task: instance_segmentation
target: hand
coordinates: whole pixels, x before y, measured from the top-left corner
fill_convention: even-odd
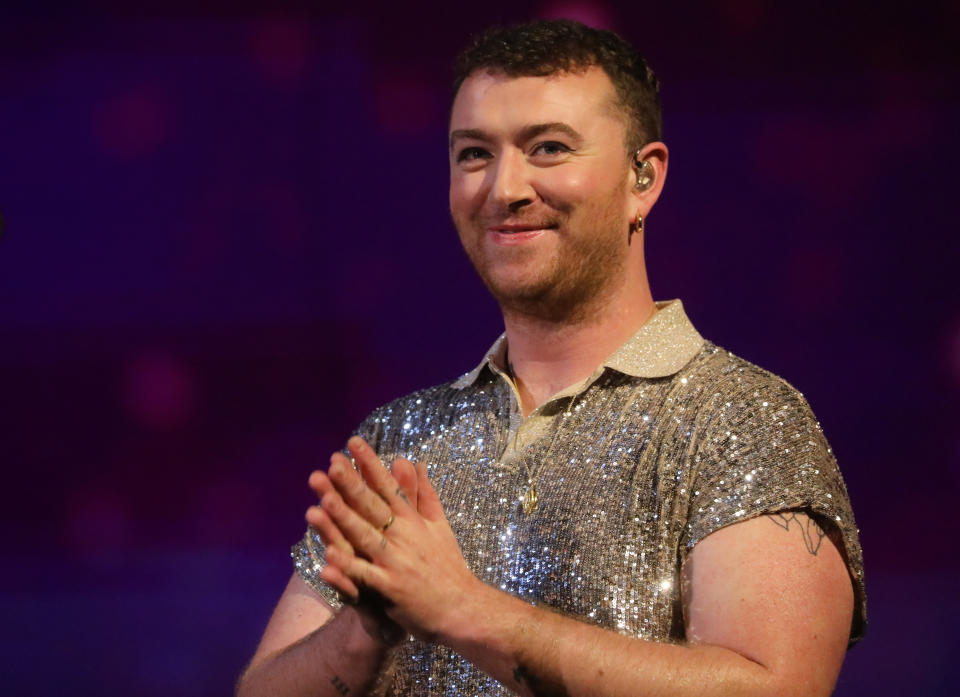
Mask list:
[[[369,590],[362,591],[335,566],[326,566],[321,573],[321,578],[350,599],[354,603],[350,609],[358,614],[362,625],[370,635],[382,640],[388,644],[394,644],[405,638],[407,632],[385,614],[383,599]],[[398,460],[393,467],[393,474],[409,500],[416,501],[418,496],[417,472],[412,464],[405,460]],[[323,525],[317,529],[327,549],[338,547],[342,549],[348,554],[353,554],[353,548],[335,526]],[[309,477],[309,485],[321,498],[325,492],[334,490],[329,478],[321,471],[317,470]],[[349,461],[338,451],[330,460],[341,460],[352,471]],[[354,484],[359,486],[358,497],[365,487],[363,480],[357,474]],[[389,508],[378,498],[383,509]],[[308,510],[307,521],[311,522],[312,518]],[[349,500],[356,501],[352,495]]]
[[[383,520],[382,528],[393,514],[388,504],[370,490],[362,477],[356,472],[348,459],[338,451],[331,456],[331,463],[327,474],[318,469],[311,474],[308,483],[321,501],[327,493],[335,492],[341,495],[348,506],[363,512],[365,519],[372,523]],[[337,527],[321,509],[312,506],[307,512],[306,521],[317,530],[328,551],[334,547],[349,556],[356,554],[354,548]],[[399,458],[392,465],[393,475],[401,490],[398,495],[411,502],[418,502],[418,480],[421,476],[426,479],[425,467],[417,466],[405,459]],[[328,566],[322,571],[321,578],[355,601],[360,601],[360,589],[335,566]],[[351,453],[356,458],[376,456],[362,438],[356,437],[362,446],[357,450],[351,446]],[[333,483],[328,475],[330,471],[339,473],[337,486]]]
[[[308,509],[307,521],[317,529],[327,546],[327,565],[321,574],[323,579],[343,592],[354,595],[362,588],[372,589],[387,601],[386,614],[410,632],[422,637],[442,634],[456,621],[455,616],[465,601],[483,586],[468,569],[435,491],[427,478],[425,466],[398,459],[393,465],[394,475],[386,470],[374,452],[362,439],[355,437],[347,445],[359,468],[359,475],[343,455],[334,454],[328,476],[316,471],[309,482],[321,498],[321,504]]]

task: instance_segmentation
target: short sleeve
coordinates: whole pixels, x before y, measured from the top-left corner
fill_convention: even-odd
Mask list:
[[[711,407],[704,434],[695,451],[691,497],[686,529],[686,545],[688,550],[709,534],[725,526],[760,515],[791,509],[805,511],[839,531],[843,544],[841,552],[847,563],[855,594],[855,604],[850,643],[857,643],[866,629],[866,609],[862,554],[856,525],[845,484],[832,451],[812,411],[803,396],[786,382],[752,365],[752,370],[738,372],[734,388]]]
[[[335,610],[339,610],[343,606],[344,601],[340,593],[321,579],[320,572],[326,564],[325,547],[318,532],[313,527],[308,527],[302,539],[292,546],[291,555],[295,569],[302,579],[312,588]],[[379,420],[377,412],[369,416],[353,433],[362,437],[376,450],[378,446],[378,428]],[[349,455],[344,448],[344,454]]]
[[[343,600],[338,592],[321,579],[320,572],[326,563],[325,556],[325,547],[316,530],[309,526],[304,537],[291,548],[291,554],[296,571],[305,582],[312,588],[335,610],[339,610],[343,604]]]

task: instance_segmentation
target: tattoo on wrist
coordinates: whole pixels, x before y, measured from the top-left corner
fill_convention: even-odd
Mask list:
[[[331,683],[340,695],[345,696],[349,694],[350,690],[343,680],[338,676],[334,675],[332,679],[331,678]]]
[[[800,529],[804,545],[808,552],[812,555],[817,556],[826,533],[813,518],[805,514],[798,514],[792,510],[767,516],[773,523],[789,532],[793,526]]]
[[[563,686],[552,681],[541,679],[533,673],[524,665],[518,664],[513,670],[513,678],[520,686],[526,686],[535,697],[569,697],[569,694]]]

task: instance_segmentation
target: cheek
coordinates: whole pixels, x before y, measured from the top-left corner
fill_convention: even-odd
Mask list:
[[[483,179],[474,173],[466,174],[452,174],[450,179],[449,196],[449,204],[451,213],[455,220],[467,217],[482,204],[482,187]]]
[[[561,207],[565,204],[579,204],[585,202],[594,202],[604,192],[609,192],[612,188],[612,180],[604,173],[589,169],[574,167],[556,167],[542,171],[534,183],[535,187],[545,201]]]

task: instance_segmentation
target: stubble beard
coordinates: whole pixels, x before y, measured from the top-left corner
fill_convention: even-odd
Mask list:
[[[466,223],[476,235],[471,237],[474,242],[468,245],[463,234],[464,248],[478,274],[505,314],[556,325],[582,324],[598,316],[617,281],[623,274],[626,261],[623,240],[618,229],[619,216],[605,209],[590,226],[595,232],[572,233],[567,219],[562,220],[557,229],[545,233],[559,236],[558,245],[553,254],[524,279],[506,279],[497,274],[496,260],[489,258],[482,240],[487,225],[473,218]],[[535,256],[539,251],[532,249],[520,249],[517,253]]]

